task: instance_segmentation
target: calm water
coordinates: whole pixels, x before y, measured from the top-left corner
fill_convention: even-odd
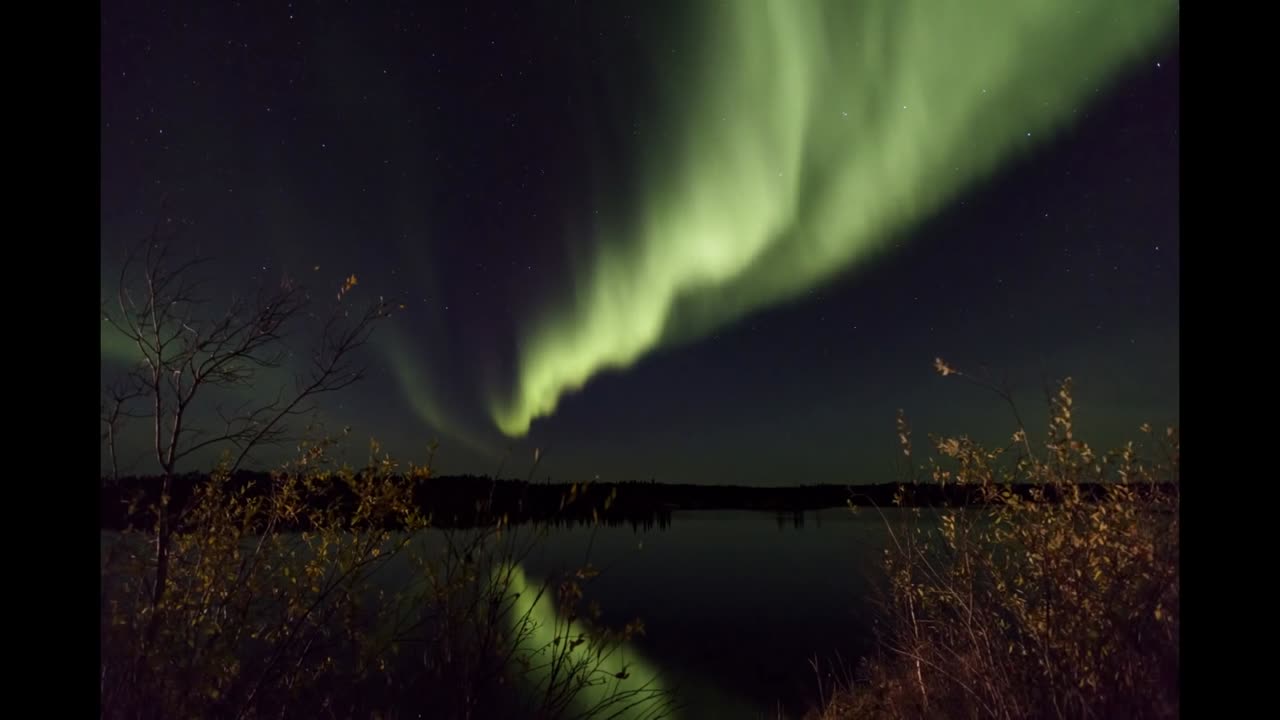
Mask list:
[[[645,621],[646,635],[637,644],[649,659],[686,691],[687,717],[704,717],[714,710],[717,716],[776,717],[779,703],[790,714],[799,714],[818,693],[811,658],[832,659],[837,653],[852,665],[860,653],[870,649],[870,599],[873,583],[878,583],[885,538],[883,519],[873,510],[835,509],[805,513],[802,527],[796,527],[793,516],[749,511],[677,511],[666,529],[634,530],[630,527],[557,529],[525,564],[535,577],[582,561],[589,546],[591,562],[605,571],[592,585],[589,596],[600,602],[608,619],[619,621],[638,616]]]

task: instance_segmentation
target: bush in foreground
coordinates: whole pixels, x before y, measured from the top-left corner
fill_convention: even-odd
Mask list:
[[[839,689],[818,714],[823,718],[1172,718],[1179,714],[1179,435],[1173,427],[1156,434],[1145,424],[1141,429],[1153,458],[1141,458],[1134,443],[1101,455],[1073,435],[1071,384],[1067,379],[1050,400],[1050,427],[1043,448],[1034,448],[1020,420],[1007,448],[986,449],[966,438],[930,438],[934,455],[917,481],[974,486],[982,504],[903,513],[907,520],[885,524],[891,537],[885,558],[887,588],[880,625],[879,656],[866,660],[857,679]],[[913,461],[910,429],[900,415],[899,441],[909,467]],[[1102,484],[1102,492],[1093,498],[1079,491],[1083,483]],[[938,360],[939,373],[973,379]],[[1028,494],[1010,493],[1013,482],[1033,485]],[[1011,402],[1008,392],[978,379]]]
[[[583,588],[595,573],[589,567],[538,583],[525,577],[519,566],[545,530],[513,527],[499,516],[478,529],[433,531],[412,501],[414,484],[430,475],[426,467],[400,472],[396,464],[380,453],[361,473],[327,466],[325,444],[316,444],[295,467],[273,474],[269,493],[253,493],[229,483],[225,472],[215,473],[165,524],[172,529],[172,548],[164,592],[155,594],[157,572],[151,547],[167,503],[156,503],[139,517],[151,517],[149,525],[104,537],[101,600],[101,697],[103,718],[415,717],[460,718],[515,717],[658,718],[670,709],[671,695],[627,659],[623,643],[642,628],[636,622],[616,632],[600,625],[598,608],[583,608]],[[356,504],[330,502],[337,496],[359,499]]]

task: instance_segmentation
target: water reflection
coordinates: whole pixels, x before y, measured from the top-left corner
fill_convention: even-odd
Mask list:
[[[622,623],[638,616],[644,620],[647,632],[636,644],[684,693],[688,717],[775,717],[780,704],[786,716],[801,716],[818,689],[809,660],[842,658],[851,662],[872,648],[870,613],[885,542],[884,519],[877,513],[834,508],[819,512],[711,511],[675,511],[660,522],[593,526],[574,523],[558,525],[524,563],[529,573],[540,578],[585,560],[605,571],[590,587],[590,597],[600,603],[608,622]]]

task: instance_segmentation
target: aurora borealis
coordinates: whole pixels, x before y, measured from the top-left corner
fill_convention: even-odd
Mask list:
[[[579,388],[601,370],[625,367],[670,337],[695,338],[761,307],[792,297],[875,253],[894,230],[919,219],[1003,160],[1065,124],[1095,87],[1162,36],[1173,16],[1172,2],[1073,3],[1031,2],[729,3],[715,6],[704,20],[689,74],[672,80],[670,145],[642,162],[638,209],[602,226],[570,303],[538,319],[519,360],[513,401],[495,408],[495,421],[505,433],[524,434],[533,418],[553,412],[562,393]]]
[[[508,458],[519,469],[537,447],[549,452],[542,468],[558,477],[764,483],[873,477],[891,462],[893,411],[904,407],[921,428],[1003,433],[998,403],[938,383],[928,370],[933,356],[1009,369],[1034,405],[1041,372],[1076,376],[1081,417],[1108,440],[1144,420],[1163,422],[1177,417],[1177,4],[990,0],[917,2],[631,3],[499,8],[392,5],[377,11],[288,3],[196,9],[117,1],[103,7],[103,286],[120,247],[166,213],[190,222],[189,240],[219,258],[213,288],[224,293],[286,273],[327,291],[349,273],[360,275],[359,291],[404,298],[407,308],[373,339],[365,382],[325,404],[322,417],[416,460],[434,437],[446,471],[492,472]],[[129,362],[129,351],[103,334],[103,369]]]

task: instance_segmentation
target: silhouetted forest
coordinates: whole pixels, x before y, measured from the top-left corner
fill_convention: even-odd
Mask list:
[[[761,487],[641,482],[570,484],[463,475],[402,480],[414,484],[414,501],[435,527],[466,528],[490,523],[505,516],[512,525],[530,522],[557,525],[575,525],[597,522],[610,526],[630,525],[636,529],[666,528],[674,510],[749,510],[778,513],[780,525],[788,514],[796,527],[803,524],[803,512],[848,506],[889,507],[895,504],[895,495],[902,489],[902,505],[914,507],[970,506],[981,503],[976,486],[926,484],[812,485]],[[155,519],[147,510],[159,497],[161,478],[128,476],[114,482],[102,481],[100,500],[101,529],[122,529],[128,525],[147,526]],[[336,478],[310,500],[318,509],[353,507],[356,497],[347,484]],[[234,490],[243,488],[247,497],[269,494],[272,480],[269,473],[243,471],[228,480]],[[187,474],[175,479],[170,507],[183,508],[199,485],[210,480],[205,474]],[[1008,487],[1010,491],[1026,499],[1033,485],[1021,484]],[[1082,485],[1079,490],[1087,496],[1098,496],[1102,485]],[[1050,499],[1057,488],[1043,487]],[[1145,486],[1144,491],[1159,491],[1159,487]]]

